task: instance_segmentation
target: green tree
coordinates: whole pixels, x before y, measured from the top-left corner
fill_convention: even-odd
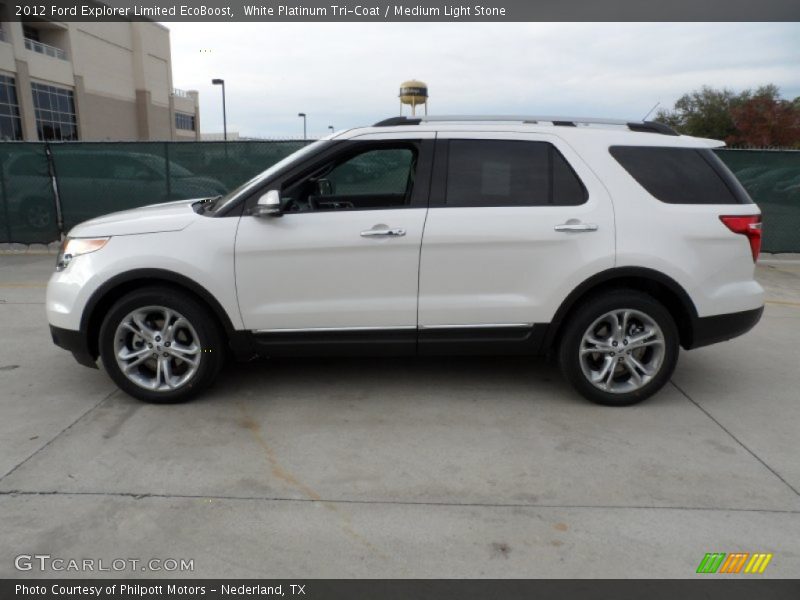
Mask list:
[[[671,126],[681,133],[686,135],[723,140],[735,134],[736,128],[731,112],[732,108],[738,105],[742,100],[742,94],[737,94],[727,89],[719,90],[705,86],[700,89],[684,95],[676,101],[674,108],[670,110],[660,110],[655,119]]]
[[[671,126],[682,134],[722,140],[730,145],[751,146],[779,146],[800,147],[800,97],[790,100],[781,99],[779,87],[769,83],[754,90],[749,89],[736,93],[727,89],[715,89],[707,86],[683,95],[675,104],[673,109],[660,110],[655,119]]]

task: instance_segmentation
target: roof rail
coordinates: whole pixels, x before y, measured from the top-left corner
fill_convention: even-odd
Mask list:
[[[421,122],[421,118],[410,118],[401,116],[399,117],[394,117],[385,119],[378,122],[373,125],[375,127],[396,126],[403,125],[416,125]]]
[[[507,116],[497,115],[490,116],[474,115],[467,115],[463,116],[427,116],[410,118],[406,117],[395,117],[383,120],[375,124],[376,127],[387,126],[416,125],[421,123],[452,122],[517,122],[535,124],[533,123],[548,122],[556,126],[576,127],[578,125],[611,125],[624,126],[632,131],[639,132],[656,133],[675,136],[679,135],[675,130],[666,124],[650,121],[632,121],[619,119],[571,117],[551,116],[531,116],[511,115]]]

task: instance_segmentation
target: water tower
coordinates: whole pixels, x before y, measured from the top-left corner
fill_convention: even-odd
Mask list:
[[[428,87],[424,82],[412,79],[401,84],[399,93],[400,103],[400,112],[402,116],[402,109],[404,104],[412,106],[412,116],[415,116],[416,105],[424,105],[425,109],[425,115],[427,115],[428,93]]]

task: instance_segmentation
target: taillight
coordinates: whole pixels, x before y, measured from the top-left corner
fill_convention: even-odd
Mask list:
[[[754,262],[756,261],[760,253],[762,237],[762,224],[760,215],[737,216],[720,216],[720,220],[734,233],[746,235],[749,241]]]

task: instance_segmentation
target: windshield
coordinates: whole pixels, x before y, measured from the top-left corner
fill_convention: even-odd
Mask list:
[[[301,159],[318,151],[324,145],[331,141],[327,139],[322,139],[310,144],[291,154],[236,188],[224,195],[216,205],[214,212],[221,210],[236,198],[243,194],[246,194],[267,179],[271,177],[292,163]]]

